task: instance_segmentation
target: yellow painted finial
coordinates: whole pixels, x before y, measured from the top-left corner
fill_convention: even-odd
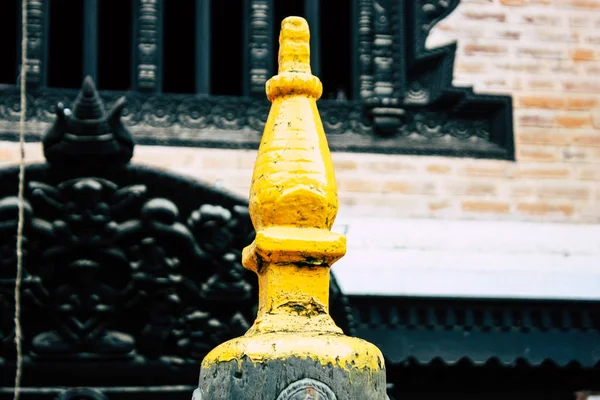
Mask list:
[[[268,99],[273,102],[278,97],[303,94],[311,97],[317,100],[321,97],[323,88],[320,79],[311,74],[310,59],[310,37],[309,28],[306,20],[300,17],[288,17],[282,21],[279,41],[280,45],[278,61],[279,65],[278,74],[269,80],[266,84],[266,91]]]
[[[279,57],[279,73],[266,83],[267,96],[272,103],[257,156],[250,192],[249,210],[256,233],[255,241],[243,250],[243,267],[257,272],[259,287],[259,307],[255,322],[245,335],[222,344],[209,353],[202,362],[199,390],[205,398],[234,399],[282,398],[296,395],[287,392],[286,387],[305,383],[292,381],[298,377],[310,378],[339,391],[336,396],[341,399],[385,399],[385,371],[383,357],[379,349],[364,340],[345,336],[329,314],[330,266],[346,253],[345,236],[331,231],[338,209],[337,187],[330,153],[316,103],[322,92],[321,80],[311,74],[308,24],[303,18],[289,17],[282,22]],[[303,385],[295,393],[303,397]],[[294,374],[283,373],[284,370],[298,372]],[[305,390],[313,390],[310,382]]]
[[[292,72],[311,73],[310,60],[310,36],[308,24],[303,18],[297,17],[288,17],[282,21],[282,25],[279,42],[280,46],[279,55],[279,73]]]
[[[266,91],[272,105],[265,127],[253,175],[249,206],[250,213],[257,235],[254,243],[244,250],[243,263],[245,267],[258,273],[260,286],[259,315],[255,327],[271,325],[265,321],[271,313],[289,310],[278,309],[290,292],[307,301],[305,307],[323,311],[328,310],[329,267],[345,253],[345,237],[330,231],[336,217],[338,206],[337,190],[331,157],[316,102],[322,91],[321,81],[310,73],[308,23],[301,17],[290,17],[283,20],[280,39],[279,74],[267,82]]]

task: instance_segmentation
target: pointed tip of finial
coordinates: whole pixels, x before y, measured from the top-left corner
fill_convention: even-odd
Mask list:
[[[308,23],[304,18],[293,16],[284,19],[281,24],[279,58],[279,73],[286,72],[298,72],[311,73],[310,60],[310,32]]]
[[[310,63],[310,34],[308,22],[304,18],[293,16],[284,19],[281,24],[281,29],[279,38],[278,75],[274,76],[267,82],[266,87],[267,96],[270,101],[274,101],[276,98],[291,94],[299,95],[304,94],[314,98],[319,99],[322,94],[322,85],[318,77],[312,75]]]
[[[87,75],[84,80],[80,92],[73,105],[73,114],[77,119],[84,120],[94,120],[103,118],[105,115],[104,105],[96,89],[95,83],[91,76]]]
[[[86,76],[82,84],[81,92],[88,97],[93,96],[93,93],[96,91],[95,84],[91,76],[87,75],[89,76]]]

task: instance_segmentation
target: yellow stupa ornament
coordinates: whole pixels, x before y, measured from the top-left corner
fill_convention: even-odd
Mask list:
[[[279,73],[266,83],[266,92],[272,106],[266,123],[255,166],[250,193],[249,209],[257,239],[243,251],[243,266],[257,273],[259,284],[258,315],[253,325],[244,336],[224,343],[209,353],[202,363],[199,388],[195,394],[205,399],[278,400],[311,398],[329,400],[385,400],[385,373],[383,356],[375,346],[363,340],[345,336],[329,315],[329,282],[331,265],[346,253],[345,236],[331,231],[338,209],[337,187],[331,157],[316,103],[322,93],[322,85],[319,79],[311,74],[308,23],[301,17],[289,17],[282,21],[279,43]]]

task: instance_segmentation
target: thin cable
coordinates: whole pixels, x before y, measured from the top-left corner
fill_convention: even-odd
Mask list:
[[[15,284],[15,315],[14,319],[15,327],[16,365],[15,379],[14,400],[19,400],[23,364],[22,347],[22,337],[20,317],[21,311],[21,288],[23,264],[23,248],[24,212],[24,194],[25,172],[25,144],[24,137],[26,114],[26,87],[27,65],[27,0],[22,0],[22,30],[21,53],[20,97],[20,161],[18,191],[18,218],[16,250],[17,256],[17,266]]]

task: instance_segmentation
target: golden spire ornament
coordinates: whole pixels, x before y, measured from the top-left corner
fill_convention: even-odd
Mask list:
[[[337,187],[330,153],[316,103],[322,93],[322,83],[311,73],[308,23],[302,17],[287,17],[281,24],[279,59],[279,73],[266,83],[266,94],[272,104],[259,149],[252,180],[249,208],[257,239],[243,251],[243,266],[257,273],[259,285],[258,314],[254,324],[245,335],[222,344],[209,353],[202,362],[199,387],[194,396],[205,400],[314,399],[333,400],[384,400],[386,387],[383,355],[375,346],[363,340],[345,336],[329,315],[329,285],[331,265],[346,253],[345,236],[331,231],[338,209]]]

